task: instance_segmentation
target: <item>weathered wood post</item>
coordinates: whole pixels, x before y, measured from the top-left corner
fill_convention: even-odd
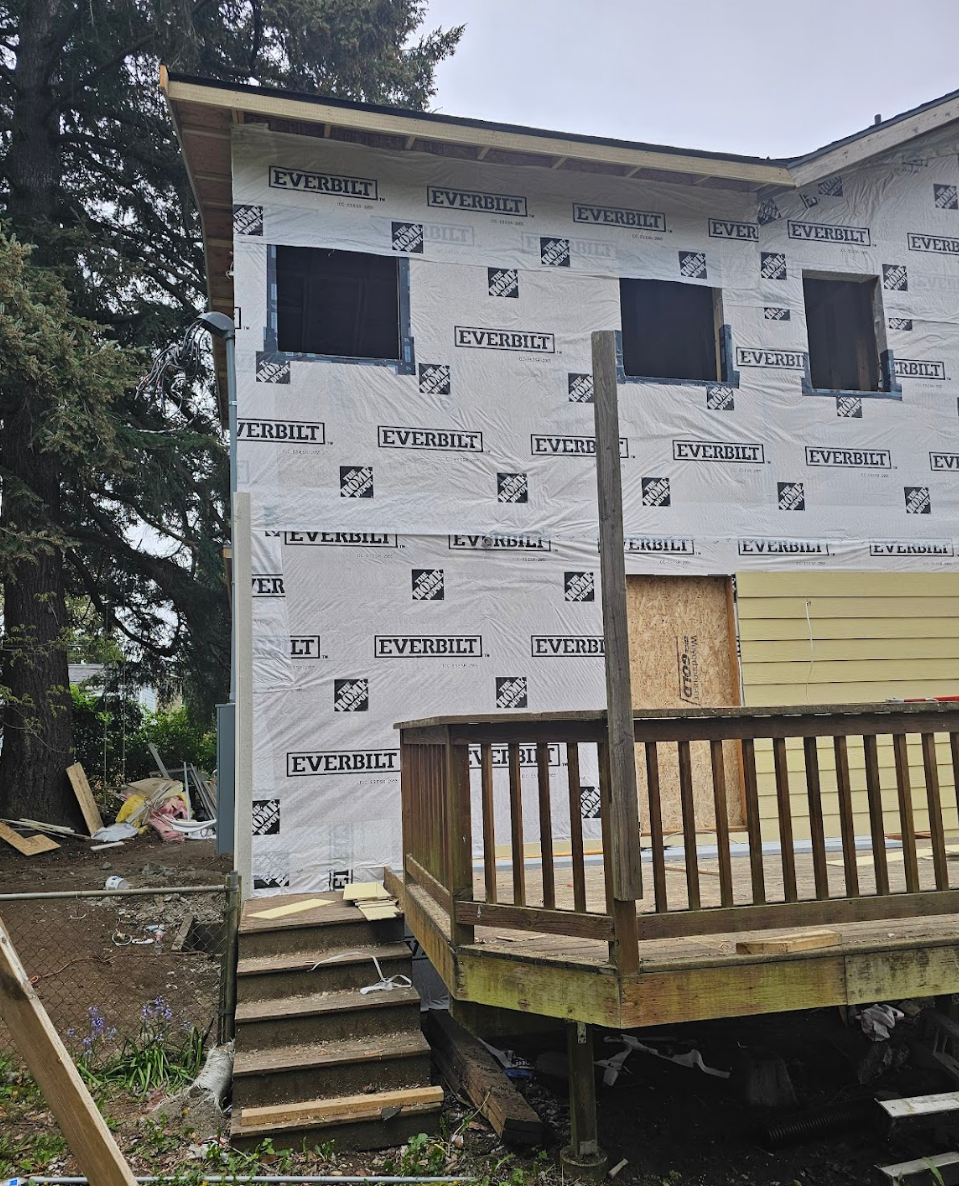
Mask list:
[[[642,896],[640,829],[636,775],[628,634],[615,336],[612,331],[595,331],[592,340],[602,613],[604,626],[610,796],[609,838],[612,851],[603,855],[611,875],[617,964],[620,971],[627,974],[638,971],[636,903]]]
[[[581,1022],[567,1022],[567,1046],[570,1081],[570,1145],[562,1149],[560,1159],[572,1178],[600,1181],[605,1178],[608,1166],[608,1157],[599,1147],[598,1140],[593,1039],[593,1027]]]

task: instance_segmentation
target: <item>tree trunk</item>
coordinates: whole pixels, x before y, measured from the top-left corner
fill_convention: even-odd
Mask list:
[[[71,759],[72,717],[65,635],[67,627],[62,554],[58,546],[29,545],[29,541],[57,534],[61,517],[60,477],[55,457],[36,448],[36,429],[48,411],[40,393],[26,391],[17,407],[4,417],[0,453],[4,475],[0,521],[0,537],[7,541],[3,565],[4,633],[0,681],[4,686],[2,759],[0,763],[0,816],[16,818],[26,816],[48,822],[71,823],[80,818],[64,772]],[[35,258],[44,263],[44,245],[56,232],[56,215],[61,179],[58,102],[53,80],[69,13],[59,0],[34,0],[27,6],[19,29],[8,167],[11,185],[8,212],[13,229],[22,240],[38,244]]]

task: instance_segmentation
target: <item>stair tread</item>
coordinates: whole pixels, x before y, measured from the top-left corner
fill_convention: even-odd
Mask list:
[[[318,892],[249,899],[244,905],[239,928],[239,935],[254,934],[279,930],[290,930],[348,923],[362,923],[366,921],[362,913],[354,904],[343,901],[341,892]],[[257,913],[293,905],[311,900],[318,900],[330,903],[326,906],[320,906],[275,918],[257,918]]]
[[[430,1046],[420,1031],[410,1033],[388,1036],[354,1038],[323,1043],[300,1044],[251,1052],[237,1051],[234,1063],[234,1078],[289,1070],[363,1062],[375,1063],[384,1058],[411,1057],[429,1053]]]
[[[412,987],[399,987],[388,991],[380,991],[363,995],[359,989],[353,989],[251,1002],[237,1005],[235,1015],[237,1023],[264,1021],[347,1011],[412,1005],[420,1003],[419,993]]]
[[[403,943],[362,946],[347,950],[328,948],[275,955],[248,956],[239,959],[237,965],[237,976],[254,975],[261,973],[295,971],[312,968],[315,963],[329,960],[330,966],[336,964],[345,965],[368,961],[372,975],[371,984],[377,978],[371,956],[375,955],[379,960],[411,959],[410,949]]]
[[[233,1119],[231,1131],[234,1135],[315,1127],[325,1124],[358,1122],[379,1117],[383,1109],[399,1107],[407,1114],[429,1112],[441,1109],[445,1095],[442,1087],[423,1086],[416,1088],[403,1088],[348,1096],[330,1097],[298,1102],[294,1104],[265,1106],[240,1109]]]

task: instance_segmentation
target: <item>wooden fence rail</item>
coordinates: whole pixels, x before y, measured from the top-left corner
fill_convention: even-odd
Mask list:
[[[959,908],[959,891],[951,885],[944,810],[959,820],[959,705],[926,703],[857,705],[823,708],[722,709],[645,712],[633,721],[641,792],[642,837],[611,832],[609,764],[604,713],[506,714],[494,717],[448,717],[404,724],[400,727],[405,873],[448,913],[453,945],[471,941],[477,924],[609,942],[611,959],[623,964],[623,942],[635,945],[636,925],[614,898],[611,871],[619,846],[647,849],[653,877],[645,899],[637,903],[639,939],[953,912]],[[582,773],[588,766],[598,783],[601,848],[588,856],[581,809]],[[733,786],[726,757],[734,745],[742,783]],[[666,816],[682,819],[678,833],[664,827]],[[928,838],[928,851],[919,850],[919,830]],[[555,820],[567,819],[560,839]],[[539,839],[529,840],[532,820]]]

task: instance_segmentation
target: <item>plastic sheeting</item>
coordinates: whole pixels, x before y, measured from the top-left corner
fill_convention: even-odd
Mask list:
[[[254,872],[258,889],[318,889],[399,861],[398,720],[445,713],[601,707],[604,694],[592,432],[590,333],[619,326],[619,276],[679,281],[720,289],[729,367],[721,383],[626,381],[619,387],[627,571],[681,574],[807,566],[884,572],[955,565],[959,436],[955,379],[959,366],[959,165],[955,142],[939,137],[800,191],[766,195],[402,154],[243,127],[234,141],[240,488],[251,492],[254,517]],[[277,243],[399,255],[404,262],[404,363],[388,366],[282,355],[276,348],[272,250]],[[809,392],[802,272],[838,277],[878,277],[883,308],[879,336],[899,391],[841,395]],[[562,754],[552,752],[556,834],[569,833]],[[586,836],[598,836],[597,804],[584,793]]]

